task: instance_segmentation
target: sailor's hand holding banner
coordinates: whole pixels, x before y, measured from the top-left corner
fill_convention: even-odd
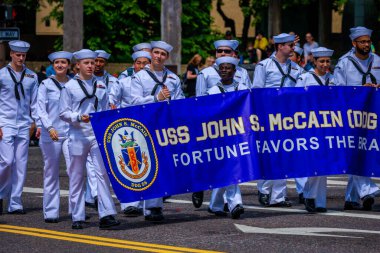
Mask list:
[[[191,192],[259,179],[280,179],[320,175],[351,174],[367,176],[378,176],[380,172],[378,129],[378,116],[380,112],[380,98],[377,90],[365,88],[349,87],[307,87],[309,88],[269,89],[252,90],[174,101],[170,103],[155,103],[93,114],[91,120],[114,190],[121,201],[130,201]]]

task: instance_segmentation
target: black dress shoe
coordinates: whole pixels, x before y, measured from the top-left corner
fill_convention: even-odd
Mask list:
[[[281,202],[273,204],[271,204],[265,207],[291,207],[292,205],[293,204],[289,201],[281,201]]]
[[[80,221],[74,221],[72,224],[72,229],[83,229],[83,225],[81,224],[84,222]]]
[[[89,220],[91,217],[92,216],[86,215],[85,216],[85,220]]]
[[[315,199],[310,199],[306,198],[304,199],[305,201],[305,209],[309,212],[313,213],[316,212],[315,201]]]
[[[362,208],[360,204],[360,203],[348,201],[346,201],[344,205],[344,210],[362,210]]]
[[[137,217],[143,214],[142,209],[132,206],[130,206],[126,207],[123,211],[124,215],[128,217]]]
[[[116,226],[120,225],[120,222],[113,217],[115,216],[109,215],[108,216],[102,217],[99,222],[99,228],[101,229],[105,229]]]
[[[225,212],[229,212],[230,211],[228,205],[228,203],[224,203],[223,210]]]
[[[223,211],[213,211],[212,209],[208,208],[208,212],[215,215],[215,216],[224,217],[228,216],[228,213]]]
[[[45,221],[45,223],[58,223],[58,218],[46,218]]]
[[[3,213],[3,199],[0,199],[0,215],[4,214]]]
[[[264,194],[259,191],[258,192],[258,199],[260,204],[264,206],[269,206],[270,204],[270,194]]]
[[[323,213],[327,212],[327,208],[321,207],[316,207],[315,210],[316,212]]]
[[[304,198],[303,193],[300,193],[298,197],[299,197],[299,204],[304,204],[305,203],[305,199]]]
[[[8,212],[8,214],[23,215],[27,213],[22,209],[18,209],[10,212]]]
[[[244,210],[243,206],[241,206],[240,204],[238,205],[232,210],[231,215],[232,219],[239,219],[241,214],[245,213],[244,212]]]
[[[200,208],[202,205],[204,197],[204,192],[202,191],[198,192],[194,192],[192,195],[192,202],[194,207],[196,208]]]
[[[372,205],[374,204],[374,200],[373,195],[367,195],[362,198],[362,202],[363,210],[367,211],[371,211],[372,209]]]
[[[150,210],[150,214],[145,216],[145,220],[153,222],[160,222],[164,220],[164,217],[162,212],[162,208],[156,207],[158,208],[151,208],[147,209]]]

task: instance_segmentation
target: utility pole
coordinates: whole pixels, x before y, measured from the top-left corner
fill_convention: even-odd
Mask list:
[[[63,29],[64,33],[63,38],[63,50],[71,52],[76,51],[82,49],[83,45],[83,0],[64,0],[64,10]]]
[[[178,75],[181,71],[181,51],[182,29],[181,24],[182,4],[181,0],[161,0],[161,36],[162,40],[168,43],[173,46],[173,51],[169,54],[168,65],[174,65],[177,67],[176,72]]]

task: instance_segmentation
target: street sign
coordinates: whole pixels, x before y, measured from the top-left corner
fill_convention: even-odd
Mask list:
[[[0,41],[5,41],[18,40],[20,37],[20,31],[18,27],[9,27],[5,28],[0,28]]]

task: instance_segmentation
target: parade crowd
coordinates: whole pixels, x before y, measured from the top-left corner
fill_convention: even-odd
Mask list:
[[[35,123],[37,127],[36,133],[43,156],[44,163],[43,186],[43,216],[46,223],[59,223],[60,203],[59,166],[62,153],[65,161],[69,180],[69,212],[72,218],[72,229],[82,229],[87,217],[84,206],[96,207],[99,215],[99,229],[106,229],[121,224],[116,218],[117,211],[111,195],[110,183],[90,121],[90,113],[144,104],[185,98],[180,78],[164,66],[173,47],[164,41],[154,41],[133,46],[133,67],[126,69],[117,79],[105,70],[110,54],[102,50],[83,49],[73,53],[64,51],[53,52],[49,55],[55,74],[39,82],[36,74],[24,65],[30,45],[24,41],[9,41],[11,62],[0,70],[0,215],[4,211],[7,200],[7,214],[20,215],[26,214],[22,201],[22,193],[26,175],[31,123]],[[190,61],[184,77],[187,81],[187,93],[191,96],[201,96],[259,88],[304,87],[314,85],[365,86],[371,88],[380,88],[380,57],[371,52],[371,30],[364,27],[350,28],[351,50],[340,58],[332,73],[330,69],[333,50],[318,45],[302,49],[296,45],[298,37],[290,33],[282,33],[273,37],[273,53],[256,64],[252,82],[245,68],[240,67],[237,49],[240,43],[236,40],[219,40],[214,42],[216,62],[199,71],[201,56],[195,55]],[[344,210],[371,210],[375,197],[380,196],[380,188],[368,177],[350,175],[345,196]],[[208,213],[219,216],[229,216],[236,220],[245,212],[239,185],[231,185],[212,190]],[[326,212],[326,198],[327,180],[326,176],[295,178],[300,203],[304,204],[308,212]],[[267,207],[289,207],[293,204],[287,198],[286,180],[257,180],[259,203]],[[163,220],[163,197],[130,203],[121,203],[122,212],[129,217],[144,215],[146,221],[159,222]],[[196,209],[202,205],[204,192],[194,192],[191,198]],[[259,60],[266,53],[258,41],[254,46]],[[78,72],[73,77],[67,74],[73,59]],[[300,66],[302,60],[311,66],[306,70]]]

